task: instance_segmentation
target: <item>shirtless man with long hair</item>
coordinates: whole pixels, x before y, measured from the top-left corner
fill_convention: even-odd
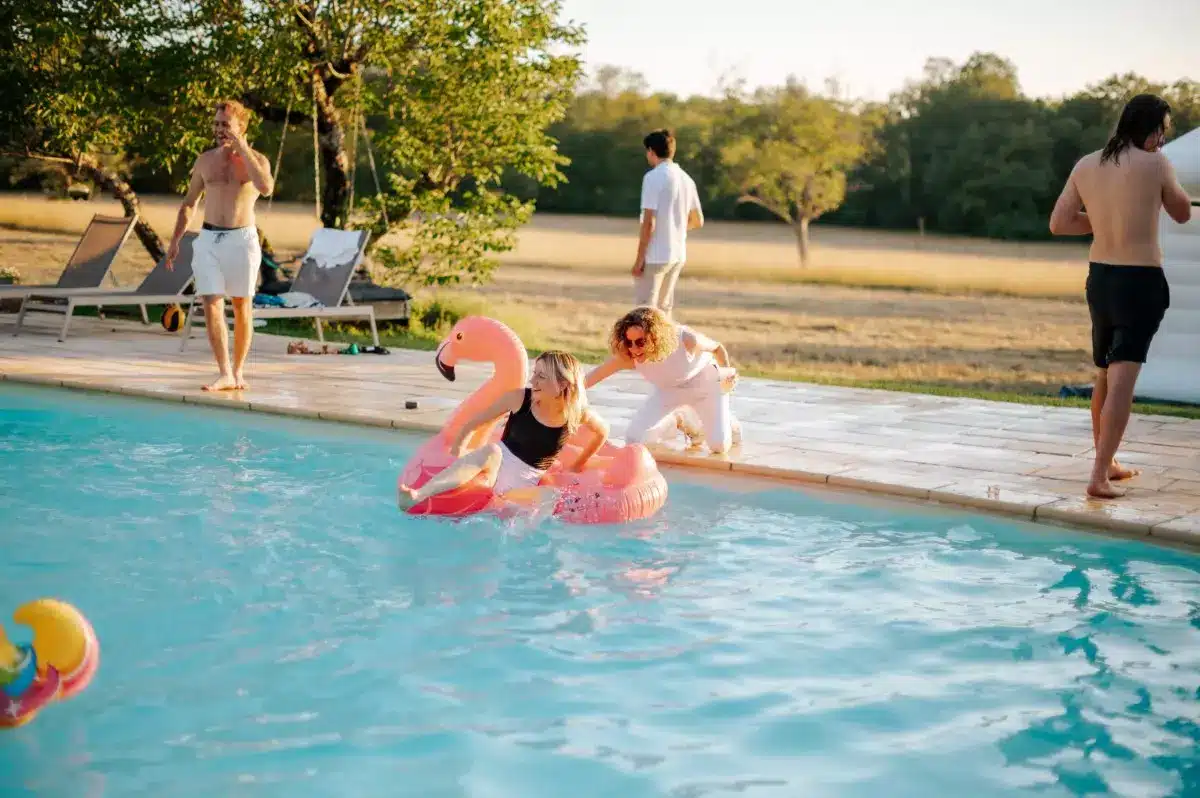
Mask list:
[[[1170,123],[1170,107],[1163,99],[1149,93],[1133,97],[1123,109],[1114,133],[1103,149],[1081,157],[1067,181],[1050,217],[1050,231],[1057,235],[1093,235],[1086,294],[1092,325],[1092,353],[1097,372],[1091,407],[1095,459],[1086,493],[1095,498],[1112,499],[1125,494],[1111,482],[1132,478],[1139,472],[1121,467],[1115,458],[1131,412],[1136,380],[1169,303],[1169,288],[1162,267],[1162,254],[1159,242],[1159,220],[1163,209],[1176,223],[1186,223],[1191,217],[1190,199],[1179,183],[1170,162],[1161,152]]]
[[[172,268],[183,236],[202,195],[205,199],[203,228],[193,247],[193,268],[196,292],[203,299],[207,333],[219,371],[218,379],[203,388],[208,391],[241,390],[248,387],[242,371],[250,349],[252,333],[252,303],[262,256],[253,208],[259,196],[272,194],[274,183],[267,157],[249,147],[245,135],[248,111],[235,100],[217,102],[212,126],[217,146],[200,154],[193,168],[190,185],[180,209],[167,255],[166,268]],[[231,297],[235,322],[233,363],[231,369],[224,306],[224,297]]]

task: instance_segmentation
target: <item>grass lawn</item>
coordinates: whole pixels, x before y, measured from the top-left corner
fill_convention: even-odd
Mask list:
[[[1087,407],[1087,400],[1056,396],[1063,385],[1089,384],[1092,378],[1087,310],[1083,298],[1087,251],[1079,242],[1030,244],[814,226],[812,267],[799,269],[791,232],[782,225],[711,222],[689,239],[689,260],[677,293],[677,318],[726,343],[742,374],[777,379],[1058,406]],[[636,243],[634,219],[539,215],[519,232],[517,249],[500,257],[500,265],[489,283],[434,291],[411,285],[417,319],[411,328],[381,326],[388,347],[433,349],[447,326],[464,313],[484,313],[510,324],[532,352],[560,347],[592,363],[602,358],[607,329],[632,301],[629,271]],[[23,283],[54,282],[93,213],[121,213],[116,203],[106,199],[71,204],[27,195],[0,194],[0,253],[5,264],[19,268]],[[276,202],[268,211],[260,201],[259,222],[284,260],[300,254],[318,223],[309,207]],[[132,238],[113,269],[123,286],[135,285],[153,264]],[[171,229],[178,198],[146,197],[144,214],[163,236]],[[1200,418],[1200,407],[1139,403],[1136,412]],[[311,321],[271,321],[267,331],[312,339]],[[325,325],[329,340],[367,342],[366,332],[348,325]],[[376,282],[388,284],[388,275],[375,273]]]

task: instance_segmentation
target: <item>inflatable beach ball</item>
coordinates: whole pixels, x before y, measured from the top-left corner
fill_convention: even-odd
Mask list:
[[[182,308],[178,305],[170,305],[164,311],[161,318],[161,322],[164,329],[170,332],[175,332],[180,330],[184,321],[184,314]]]

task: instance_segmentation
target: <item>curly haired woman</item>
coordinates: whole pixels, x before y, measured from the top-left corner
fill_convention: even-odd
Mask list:
[[[704,439],[713,453],[725,452],[740,439],[740,427],[731,410],[729,393],[737,382],[737,371],[730,366],[728,353],[722,344],[686,326],[673,322],[659,308],[639,307],[628,312],[615,323],[611,331],[609,345],[612,357],[586,375],[585,386],[590,388],[619,371],[634,370],[650,383],[655,389],[631,421],[625,436],[626,443],[654,441],[676,429],[682,430],[696,444]],[[691,428],[684,411],[689,407],[698,415],[702,431]]]

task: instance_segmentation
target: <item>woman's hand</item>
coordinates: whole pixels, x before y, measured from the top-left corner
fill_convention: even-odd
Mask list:
[[[609,427],[606,421],[589,409],[585,413],[582,424],[592,430],[594,434],[593,439],[587,446],[582,449],[579,455],[571,466],[570,471],[574,473],[582,473],[591,457],[603,446],[609,434]]]

